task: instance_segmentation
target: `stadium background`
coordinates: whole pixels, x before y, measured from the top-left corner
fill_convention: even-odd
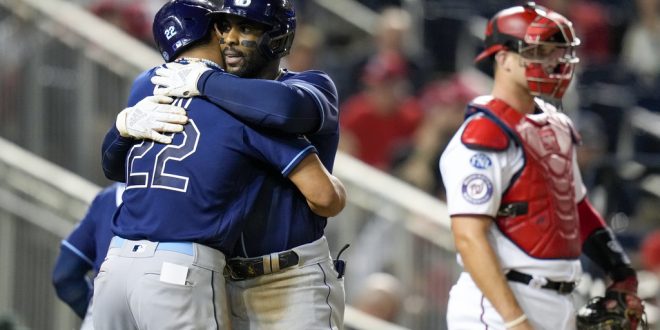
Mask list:
[[[520,1],[394,0],[297,0],[299,23],[294,49],[285,66],[295,69],[312,66],[329,72],[340,89],[343,116],[361,105],[366,95],[388,97],[407,105],[393,111],[409,121],[410,130],[382,137],[391,147],[381,156],[359,153],[360,133],[379,134],[348,120],[335,173],[346,183],[350,197],[347,209],[331,222],[327,231],[333,254],[346,242],[353,244],[348,253],[347,296],[350,306],[346,322],[353,329],[444,329],[447,292],[458,273],[436,163],[446,135],[460,119],[462,106],[470,96],[489,90],[488,68],[475,68],[472,63],[486,19],[496,11]],[[73,329],[79,322],[71,311],[55,297],[49,277],[61,240],[81,217],[98,188],[109,183],[100,172],[100,141],[119,110],[123,109],[132,79],[144,69],[161,63],[150,36],[151,19],[163,0],[0,0],[0,317],[4,323],[31,329]],[[582,65],[563,106],[576,121],[585,142],[580,155],[583,173],[591,198],[623,242],[637,269],[644,270],[639,294],[653,305],[658,297],[658,241],[651,236],[660,226],[658,221],[660,192],[659,159],[660,111],[659,81],[660,25],[659,0],[550,0],[542,1],[572,19],[584,44],[580,52]],[[602,276],[585,265],[589,273],[578,288],[580,301],[603,290]],[[658,311],[650,304],[649,319],[657,324]],[[359,311],[373,313],[392,323],[386,324]],[[381,14],[387,6],[399,6],[404,12],[388,10]],[[384,40],[398,32],[402,32],[400,40]]]

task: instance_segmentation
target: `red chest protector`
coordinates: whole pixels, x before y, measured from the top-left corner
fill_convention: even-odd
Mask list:
[[[579,233],[579,219],[577,211],[573,178],[573,150],[578,138],[569,119],[547,104],[538,104],[544,113],[524,116],[499,99],[488,98],[480,103],[472,103],[468,112],[483,113],[484,117],[475,119],[470,122],[463,133],[462,140],[468,147],[505,150],[508,145],[508,138],[503,149],[501,142],[496,146],[495,141],[502,141],[503,137],[512,138],[523,148],[525,164],[521,171],[516,174],[502,197],[500,209],[496,218],[496,223],[501,232],[531,257],[543,259],[577,259],[582,251]],[[484,127],[492,133],[484,134]]]

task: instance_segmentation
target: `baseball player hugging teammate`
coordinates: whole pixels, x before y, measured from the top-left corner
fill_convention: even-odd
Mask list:
[[[116,126],[107,133],[103,147],[103,167],[107,177],[128,183],[123,202],[113,221],[114,239],[95,285],[95,325],[100,329],[180,329],[187,327],[210,329],[343,329],[344,294],[342,274],[335,269],[323,231],[328,217],[336,215],[346,205],[343,184],[331,174],[338,143],[338,96],[333,81],[321,71],[291,72],[279,67],[280,58],[288,54],[295,34],[296,18],[292,2],[277,0],[230,1],[172,0],[159,11],[154,21],[154,37],[167,64],[144,73],[135,81],[127,108],[118,115]]]
[[[295,34],[296,14],[291,0],[170,0],[154,17],[153,34],[166,64],[142,73],[133,84],[127,108],[120,112],[103,142],[103,170],[108,178],[127,183],[122,202],[111,219],[112,241],[94,284],[93,325],[98,329],[343,329],[344,297],[343,270],[334,266],[324,234],[327,218],[341,212],[347,197],[342,183],[331,174],[339,140],[337,91],[331,77],[320,71],[292,72],[280,67],[280,59],[289,53]],[[571,82],[578,59],[574,50],[580,43],[569,20],[549,9],[532,3],[499,11],[487,24],[485,48],[476,61],[492,61],[496,78],[491,94],[476,98],[468,105],[466,119],[444,152],[440,162],[459,260],[465,269],[450,293],[447,322],[450,329],[589,329],[603,325],[602,311],[621,314],[606,324],[634,329],[643,322],[644,309],[637,294],[637,278],[618,242],[588,200],[574,152],[581,139],[569,118],[537,96],[560,99]],[[577,315],[570,294],[581,275],[579,258],[583,252],[612,278],[605,296]],[[56,275],[90,262],[65,243],[62,262],[74,259],[73,267],[58,263]],[[87,298],[69,301],[80,316],[87,306]],[[57,280],[59,291],[69,291]]]
[[[549,9],[529,3],[500,11],[487,23],[485,49],[475,60],[490,60],[494,63],[495,79],[491,95],[477,97],[467,107],[467,117],[441,157],[440,168],[446,185],[449,211],[459,259],[465,270],[450,292],[447,321],[450,329],[576,329],[576,314],[570,294],[581,274],[579,255],[584,253],[603,269],[612,280],[606,295],[615,304],[622,304],[627,312],[621,318],[634,330],[644,310],[637,295],[637,277],[620,246],[600,216],[589,203],[577,164],[575,149],[580,139],[570,119],[551,105],[540,100],[537,96],[560,99],[571,81],[576,63],[575,48],[580,43],[569,20]],[[580,329],[596,324],[591,317],[580,315]]]

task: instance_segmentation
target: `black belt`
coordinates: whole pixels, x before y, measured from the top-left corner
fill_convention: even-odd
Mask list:
[[[546,284],[537,286],[546,289],[554,290],[562,294],[569,294],[575,289],[576,283],[574,282],[558,282],[545,279]],[[533,276],[513,270],[511,270],[506,274],[506,278],[510,281],[517,282],[529,285],[533,280]]]
[[[239,281],[254,278],[263,275],[277,272],[284,269],[297,265],[299,261],[299,257],[294,251],[290,250],[274,254],[251,258],[238,258],[227,260],[227,269],[230,280]]]

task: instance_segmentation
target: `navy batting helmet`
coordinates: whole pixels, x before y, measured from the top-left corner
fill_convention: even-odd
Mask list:
[[[174,59],[186,48],[193,43],[206,37],[211,27],[213,20],[209,14],[216,11],[220,10],[222,4],[222,0],[171,0],[160,9],[155,16],[153,26],[153,35],[161,54],[165,61],[169,61]]]
[[[259,43],[259,51],[266,57],[270,59],[275,59],[283,57],[289,53],[294,39],[296,24],[296,18],[294,6],[291,0],[226,0],[222,8],[215,13],[220,14],[227,14],[242,17],[246,19],[264,24],[271,28],[264,33]]]

